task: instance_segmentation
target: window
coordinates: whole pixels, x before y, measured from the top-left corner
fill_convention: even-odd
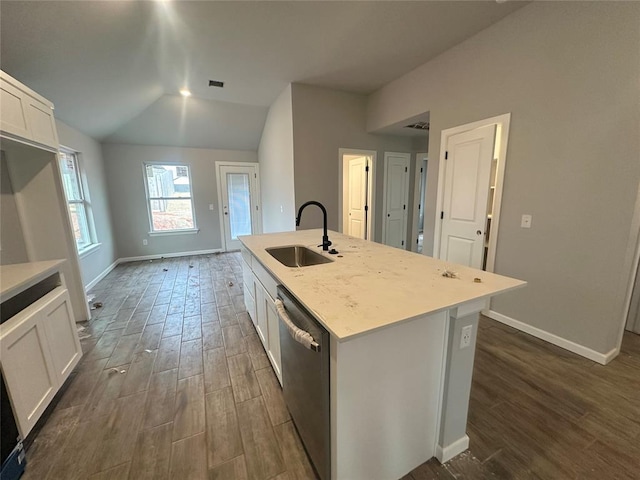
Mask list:
[[[145,164],[146,187],[151,229],[151,233],[161,233],[166,232],[196,230],[195,223],[193,201],[191,190],[190,173],[189,165],[155,164]]]
[[[78,251],[80,253],[85,251],[96,243],[92,220],[90,217],[91,212],[89,203],[83,187],[82,178],[78,156],[78,152],[66,151],[59,151],[59,159],[63,185],[68,205],[72,225],[73,233]]]

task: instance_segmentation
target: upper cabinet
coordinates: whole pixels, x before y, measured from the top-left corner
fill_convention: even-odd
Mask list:
[[[34,144],[53,151],[57,151],[59,146],[53,112],[53,104],[4,72],[0,71],[0,103],[2,107],[2,114],[0,118],[0,134],[4,137],[10,138],[21,142]]]

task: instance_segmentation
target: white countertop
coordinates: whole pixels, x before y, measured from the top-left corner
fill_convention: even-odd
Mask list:
[[[334,262],[299,268],[286,267],[264,250],[273,246],[303,245],[321,254],[322,229],[292,232],[238,237],[246,247],[275,278],[283,285],[340,341],[403,321],[427,314],[449,309],[470,301],[489,297],[525,286],[526,282],[439,260],[427,256],[390,247],[329,231],[329,238],[333,243],[332,247],[339,251],[338,255],[328,255]],[[448,278],[441,276],[445,268],[457,272],[457,278]],[[483,282],[475,283],[473,278],[480,278]]]
[[[0,300],[3,302],[24,291],[59,270],[66,260],[52,260],[50,261],[44,261],[0,266]]]

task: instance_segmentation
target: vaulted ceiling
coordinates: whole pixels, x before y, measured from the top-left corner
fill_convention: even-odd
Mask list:
[[[263,1],[1,1],[0,6],[0,68],[54,102],[58,118],[100,141],[155,145],[167,145],[235,149],[257,149],[269,106],[288,83],[297,82],[367,94],[429,60],[521,7],[522,2],[468,1],[430,2],[380,1],[336,2],[294,1],[277,2]],[[209,80],[225,81],[224,88],[208,87]],[[186,87],[194,94],[189,98],[180,97],[179,89]]]

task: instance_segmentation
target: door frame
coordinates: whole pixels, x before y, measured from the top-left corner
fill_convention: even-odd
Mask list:
[[[339,172],[339,202],[338,217],[339,232],[344,234],[347,230],[345,227],[345,222],[348,216],[348,203],[344,200],[347,196],[349,185],[349,177],[348,162],[343,158],[347,155],[352,156],[369,156],[370,164],[368,182],[367,203],[368,207],[367,226],[367,240],[372,241],[375,231],[375,189],[377,151],[345,148],[339,148],[339,161],[340,165]]]
[[[427,169],[428,167],[428,152],[417,152],[415,155],[414,190],[413,205],[412,233],[411,242],[412,240],[411,251],[417,252],[418,244],[412,241],[418,239],[419,229],[419,211],[418,204],[422,205],[424,210],[425,204],[425,198],[420,198],[421,174],[420,169],[424,160],[427,162]],[[426,183],[425,185],[425,195],[426,193]],[[425,170],[425,177],[427,173]]]
[[[409,196],[410,177],[411,157],[411,153],[401,152],[384,152],[384,164],[383,191],[382,214],[383,214],[382,221],[382,243],[386,245],[386,222],[384,216],[386,210],[387,188],[386,188],[388,173],[388,165],[387,158],[392,155],[405,156],[408,158],[407,167],[407,173],[405,182],[405,186],[407,194],[407,206],[408,208]],[[405,251],[407,248],[407,239],[409,227],[408,216],[408,209],[405,210],[406,222],[404,236],[404,243]]]
[[[256,205],[258,209],[254,218],[252,215],[252,226],[253,234],[258,234],[262,233],[262,214],[260,188],[260,179],[259,164],[256,162],[241,162],[215,161],[215,170],[217,191],[218,203],[218,209],[220,229],[221,243],[222,250],[226,252],[229,251],[226,240],[225,232],[223,206],[222,187],[221,167],[253,167],[256,181]]]
[[[494,149],[494,158],[498,158],[496,174],[496,185],[494,196],[491,226],[489,233],[487,258],[485,271],[490,272],[494,271],[497,242],[497,233],[499,229],[500,213],[501,209],[507,151],[511,113],[501,115],[447,129],[442,130],[441,134],[437,190],[436,195],[436,201],[433,258],[440,258],[440,244],[442,229],[442,220],[439,215],[443,208],[444,198],[445,164],[445,155],[449,137],[468,131],[487,126],[496,125],[496,131]]]

